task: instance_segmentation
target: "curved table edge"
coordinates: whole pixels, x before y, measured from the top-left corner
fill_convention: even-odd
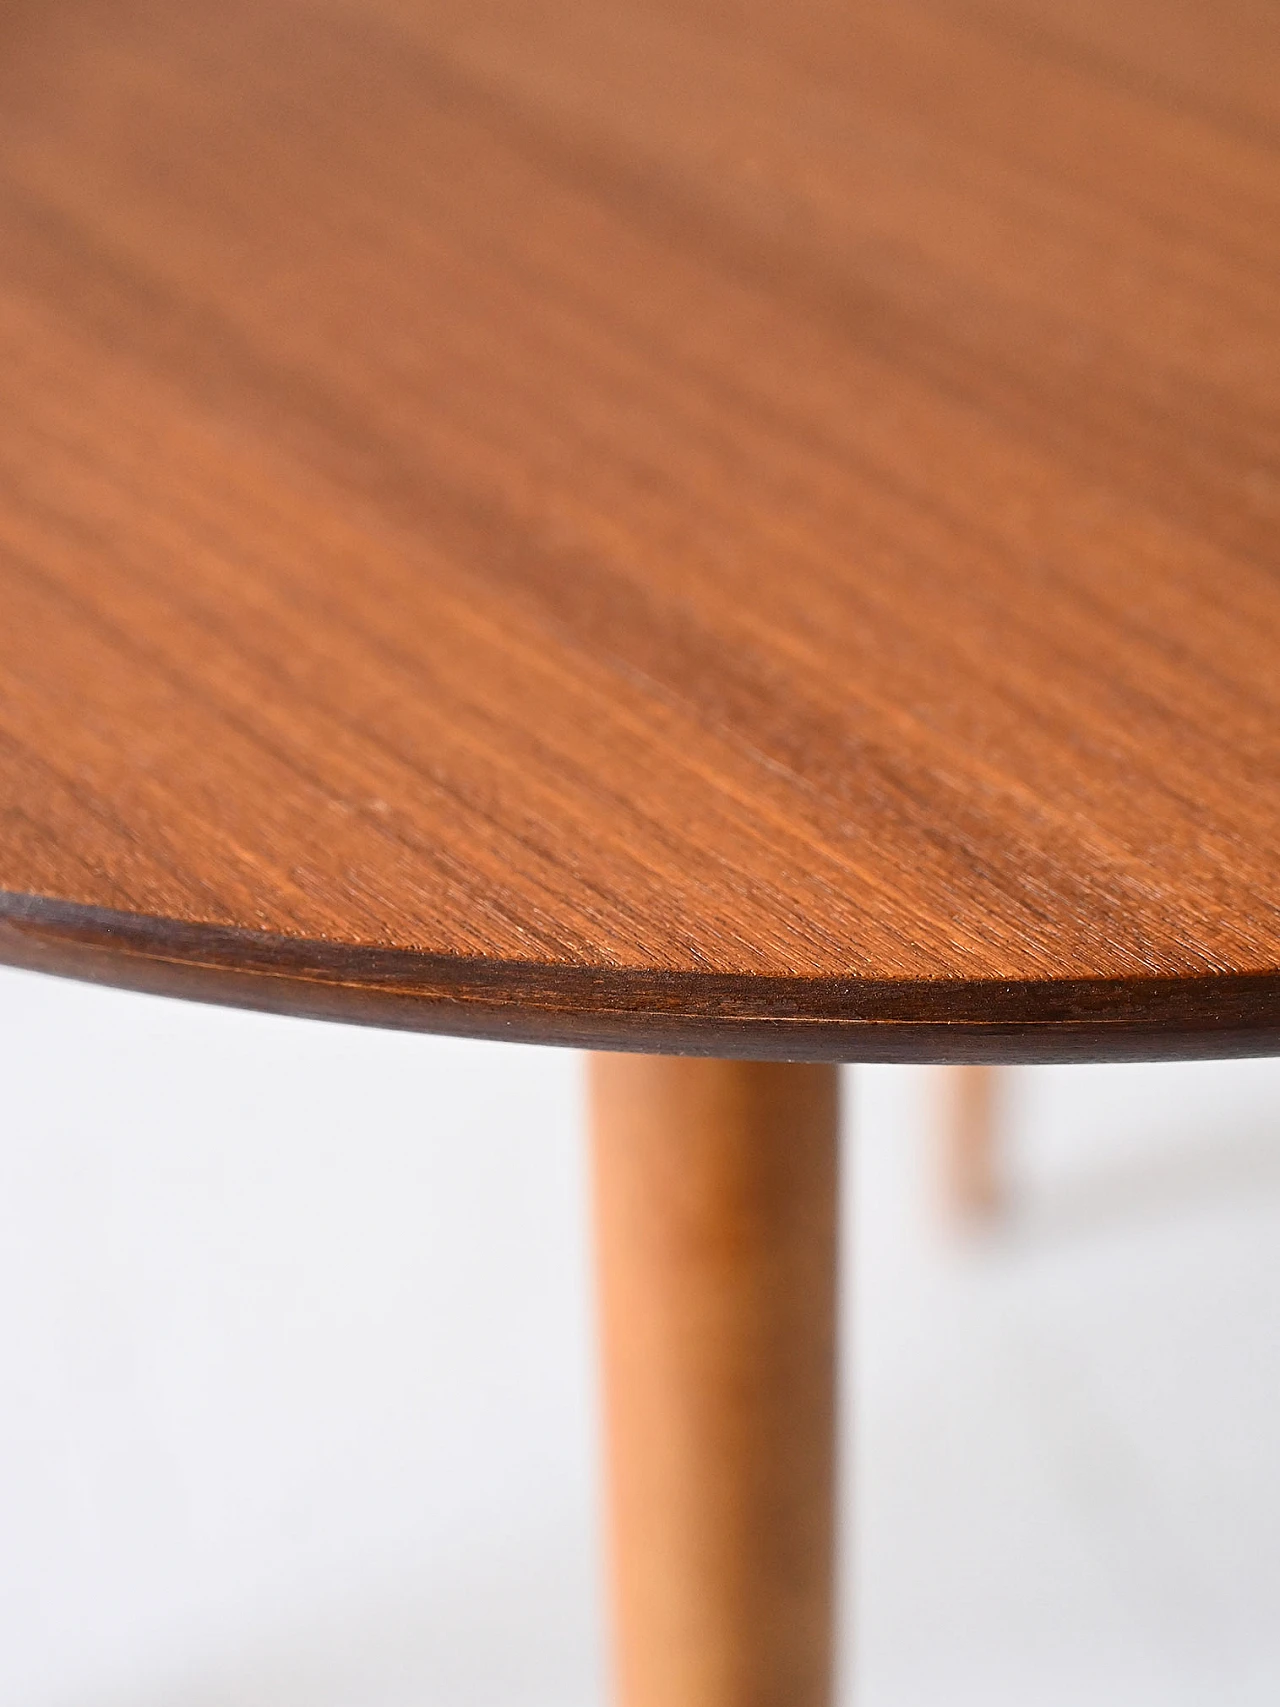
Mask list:
[[[317,1019],[460,1036],[605,1050],[810,1061],[1047,1063],[1167,1060],[1280,1054],[1280,974],[1222,974],[1184,979],[993,982],[743,978],[696,972],[644,971],[460,958],[397,948],[364,947],[121,912],[0,890],[0,963],[153,994]]]

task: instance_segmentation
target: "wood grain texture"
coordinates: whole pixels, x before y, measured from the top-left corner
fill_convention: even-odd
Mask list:
[[[590,1067],[619,1707],[830,1707],[833,1666],[834,1464],[838,1070],[833,1066],[596,1055]]]
[[[1,953],[17,962],[220,1000],[437,1029],[723,1054],[1020,1059],[1269,1051],[1280,1047],[1280,32],[1268,3],[904,0],[894,4],[524,0],[15,0],[0,12],[0,805]]]

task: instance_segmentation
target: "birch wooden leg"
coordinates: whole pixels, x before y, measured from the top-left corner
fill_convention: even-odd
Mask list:
[[[987,1065],[946,1068],[942,1086],[944,1189],[948,1208],[959,1220],[970,1221],[985,1219],[997,1214],[1003,1199],[996,1118],[1000,1070]]]
[[[616,1663],[620,1707],[830,1707],[832,1673],[833,1488],[836,1241],[837,1068],[823,1066],[613,1055],[591,1058],[597,1234],[604,1355]]]

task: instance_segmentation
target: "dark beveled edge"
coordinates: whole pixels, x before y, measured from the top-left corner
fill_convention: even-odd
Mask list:
[[[1178,979],[1010,982],[888,981],[758,978],[488,961],[287,937],[125,913],[0,890],[0,963],[141,991],[296,1016],[436,1033],[594,1049],[792,1060],[1043,1063],[1164,1060],[1280,1054],[1280,974],[1228,975]]]

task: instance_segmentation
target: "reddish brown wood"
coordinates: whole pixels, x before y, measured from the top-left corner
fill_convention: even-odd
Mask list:
[[[297,1012],[505,1036],[746,1055],[1049,1059],[1266,1051],[1280,1047],[1280,98],[1280,29],[1256,0],[1066,0],[769,1],[569,0],[25,0],[0,11],[0,611],[0,953],[23,964]]]
[[[1270,977],[1001,985],[793,979],[748,983],[722,976],[565,967],[438,956],[198,926],[50,903],[42,898],[0,895],[0,961],[176,997],[384,1027],[620,1050],[656,1050],[760,1059],[998,1061],[1142,1060],[1280,1052],[1280,998]]]
[[[836,1233],[837,1074],[835,1067],[606,1055],[591,1060],[600,1292],[605,1364],[619,1694],[622,1707],[828,1707],[832,1673],[833,1456]]]

